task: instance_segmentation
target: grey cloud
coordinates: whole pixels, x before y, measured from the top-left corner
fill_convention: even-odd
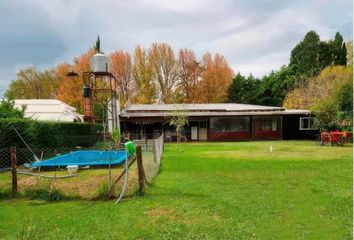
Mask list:
[[[14,77],[18,66],[33,64],[37,66],[49,66],[62,61],[70,62],[73,58],[85,52],[94,43],[96,36],[100,34],[104,51],[108,52],[119,49],[131,52],[137,44],[147,47],[153,42],[162,41],[170,43],[175,49],[188,48],[194,49],[199,57],[207,51],[222,53],[236,72],[260,76],[288,63],[290,51],[303,37],[307,31],[316,30],[323,39],[333,37],[336,31],[340,31],[346,40],[352,39],[352,1],[308,0],[291,1],[275,0],[221,0],[217,1],[207,0],[189,0],[169,1],[147,0],[110,0],[100,1],[96,0],[74,1],[53,0],[49,1],[35,0],[29,2],[17,1],[0,2],[0,50],[4,56],[0,58],[0,71],[7,73],[0,76],[0,91]]]

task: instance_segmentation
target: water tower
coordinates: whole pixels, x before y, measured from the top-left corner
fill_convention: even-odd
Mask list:
[[[101,120],[104,127],[104,132],[112,132],[113,129],[120,128],[119,123],[119,102],[117,90],[117,82],[114,76],[109,71],[109,60],[108,56],[101,52],[97,52],[91,59],[91,71],[83,73],[84,86],[83,87],[84,109],[84,119],[89,122],[97,122],[97,120]]]

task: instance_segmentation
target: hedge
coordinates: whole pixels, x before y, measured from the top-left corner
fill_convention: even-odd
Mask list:
[[[79,146],[88,147],[94,144],[99,139],[99,133],[103,129],[102,125],[86,123],[64,122],[58,122],[40,121],[25,119],[0,119],[0,148],[6,148],[12,146],[16,146],[20,148],[25,146],[12,127],[13,125],[31,148],[49,148],[72,147]]]

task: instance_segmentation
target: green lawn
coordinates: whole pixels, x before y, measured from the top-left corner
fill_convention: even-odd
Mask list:
[[[112,201],[102,202],[71,201],[54,203],[20,200],[8,200],[0,202],[0,239],[97,239],[254,239],[352,239],[352,146],[341,147],[317,146],[313,142],[299,141],[281,141],[277,142],[211,143],[174,144],[166,145],[161,170],[144,196],[132,198],[116,206]],[[271,144],[273,148],[273,153],[268,152]]]

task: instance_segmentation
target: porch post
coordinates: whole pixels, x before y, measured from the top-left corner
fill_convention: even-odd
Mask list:
[[[252,141],[253,139],[252,134],[253,136],[252,130],[253,132],[253,116],[249,116],[249,125],[250,123],[249,128],[249,133],[250,133],[249,137],[249,141]]]

